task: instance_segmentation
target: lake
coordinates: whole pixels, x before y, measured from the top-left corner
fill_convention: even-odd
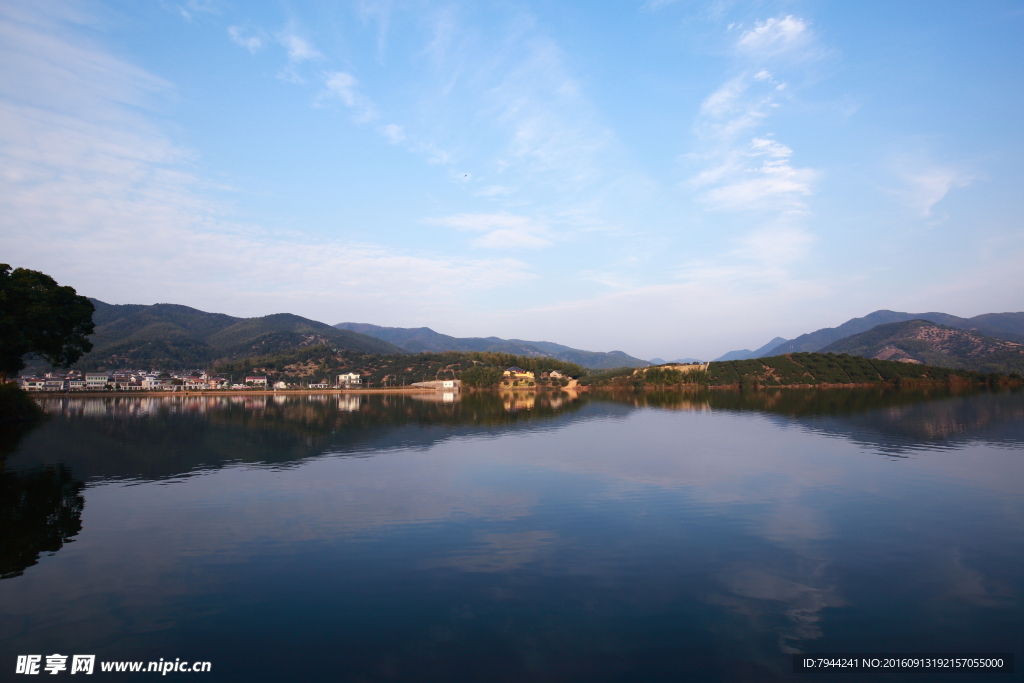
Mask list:
[[[794,653],[1013,653],[1024,641],[1024,392],[840,389],[605,395],[488,394],[46,398],[49,421],[26,433],[7,432],[1,440],[0,679],[13,679],[18,655],[95,654],[97,677],[124,680],[137,675],[100,672],[101,661],[209,661],[209,673],[166,675],[211,681],[661,681],[1020,680],[1020,673],[986,672],[793,672]]]

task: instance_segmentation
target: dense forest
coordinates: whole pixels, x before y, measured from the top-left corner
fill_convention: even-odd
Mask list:
[[[581,384],[595,386],[667,387],[676,385],[762,387],[905,383],[940,383],[1021,382],[1021,375],[1014,373],[1009,375],[987,374],[969,370],[945,368],[913,363],[879,360],[844,354],[820,353],[794,353],[757,359],[710,362],[706,371],[683,372],[670,366],[656,366],[642,369],[624,368],[589,375],[581,379]]]

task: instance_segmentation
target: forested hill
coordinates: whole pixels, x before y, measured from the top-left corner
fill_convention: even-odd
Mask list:
[[[335,327],[362,333],[398,345],[410,353],[455,351],[507,353],[520,356],[542,356],[577,364],[586,368],[601,369],[627,367],[642,367],[650,364],[646,361],[632,357],[622,351],[596,352],[577,349],[550,342],[513,339],[502,339],[497,337],[475,338],[458,338],[439,333],[427,327],[411,328],[384,327],[366,323],[339,322]]]
[[[91,339],[95,347],[74,366],[82,370],[127,368],[193,368],[220,361],[273,354],[312,345],[326,345],[336,349],[381,354],[405,354],[404,350],[392,344],[357,332],[337,329],[327,324],[285,313],[253,318],[240,318],[218,313],[209,313],[185,306],[172,304],[138,305],[112,305],[90,298],[96,309],[94,316],[95,332]]]
[[[1024,312],[991,313],[965,318],[939,312],[921,313],[910,313],[885,310],[879,310],[859,318],[854,318],[834,328],[823,328],[811,333],[804,334],[774,347],[762,355],[779,355],[796,352],[810,352],[823,351],[828,345],[855,334],[866,332],[878,325],[920,320],[963,330],[973,331],[989,336],[1015,342],[1024,342]]]
[[[969,369],[984,372],[1024,372],[1024,345],[984,335],[976,332],[935,324],[927,320],[914,320],[905,322],[878,325],[871,330],[844,338],[823,348],[822,352],[843,353],[877,359],[892,360],[951,368]]]
[[[775,386],[837,384],[874,384],[906,380],[927,382],[980,381],[984,377],[977,372],[894,361],[873,359],[843,354],[809,353],[794,353],[785,355],[748,360],[713,362],[709,364],[706,381],[712,386],[743,385]]]

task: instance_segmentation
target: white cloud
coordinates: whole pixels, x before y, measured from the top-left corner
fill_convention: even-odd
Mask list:
[[[0,59],[18,69],[0,71],[0,215],[4,216],[0,253],[14,265],[40,269],[85,294],[115,303],[170,301],[244,316],[289,311],[330,322],[344,318],[401,320],[411,308],[443,317],[478,292],[532,277],[526,265],[513,258],[470,259],[428,254],[414,255],[364,242],[313,239],[300,235],[278,235],[264,227],[235,222],[226,207],[212,196],[212,187],[186,166],[193,154],[179,148],[147,119],[140,104],[167,85],[71,34],[61,35],[60,24],[34,26],[18,23],[0,12]]]
[[[685,184],[699,192],[699,198],[710,208],[718,210],[759,210],[801,212],[805,210],[804,198],[812,194],[812,185],[818,173],[812,169],[795,167],[791,164],[792,150],[767,135],[747,137],[777,108],[781,83],[767,70],[761,69],[752,75],[744,73],[728,81],[706,99],[702,105],[697,127],[698,137],[706,150],[689,155],[688,160],[702,168]]]
[[[737,43],[737,48],[743,52],[750,53],[763,57],[781,53],[806,44],[810,38],[810,30],[808,25],[804,20],[790,15],[783,18],[772,18],[757,24],[754,28],[742,33]]]
[[[295,63],[322,58],[322,56],[307,40],[290,31],[285,31],[278,35],[278,41],[285,49],[290,62]]]
[[[352,75],[344,72],[329,72],[324,74],[324,80],[325,90],[323,94],[326,97],[332,97],[340,100],[349,107],[355,107],[357,100],[357,95],[355,89],[358,82]]]
[[[466,213],[440,218],[429,219],[424,222],[429,224],[487,233],[472,242],[475,246],[498,249],[513,248],[539,248],[548,246],[552,243],[544,236],[549,232],[546,226],[528,217],[505,213],[486,214],[478,213],[470,214]]]
[[[400,144],[406,137],[402,126],[395,124],[387,124],[379,128],[379,131],[390,144]]]
[[[263,40],[260,37],[246,34],[245,30],[238,26],[230,26],[227,30],[229,36],[233,42],[246,49],[253,54],[264,46]]]
[[[903,168],[899,171],[903,186],[899,193],[908,207],[925,218],[931,217],[936,204],[943,200],[951,190],[969,186],[975,179],[974,175],[956,167],[936,165],[914,168],[907,168],[905,163]]]
[[[787,209],[791,211],[799,211],[803,209],[802,197],[811,195],[811,184],[817,175],[815,170],[794,168],[789,162],[792,152],[788,147],[768,138],[754,138],[743,155],[732,163],[701,174],[694,180],[694,184],[717,183],[703,195],[703,199],[712,207],[723,210],[770,209]]]
[[[332,100],[338,100],[356,112],[355,119],[357,123],[363,123],[375,119],[377,115],[374,107],[370,100],[359,92],[357,79],[347,72],[323,72],[324,88],[315,99],[313,105],[319,107]],[[394,124],[389,124],[381,128],[380,133],[393,142],[396,136],[404,137],[401,127]]]

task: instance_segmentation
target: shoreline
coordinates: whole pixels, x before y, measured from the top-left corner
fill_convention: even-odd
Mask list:
[[[85,397],[164,397],[187,396],[193,397],[206,396],[250,396],[348,394],[406,394],[443,393],[442,390],[420,387],[399,387],[397,388],[350,389],[314,389],[262,390],[221,390],[217,389],[203,390],[173,391],[38,391],[25,392],[31,396],[56,398]]]

